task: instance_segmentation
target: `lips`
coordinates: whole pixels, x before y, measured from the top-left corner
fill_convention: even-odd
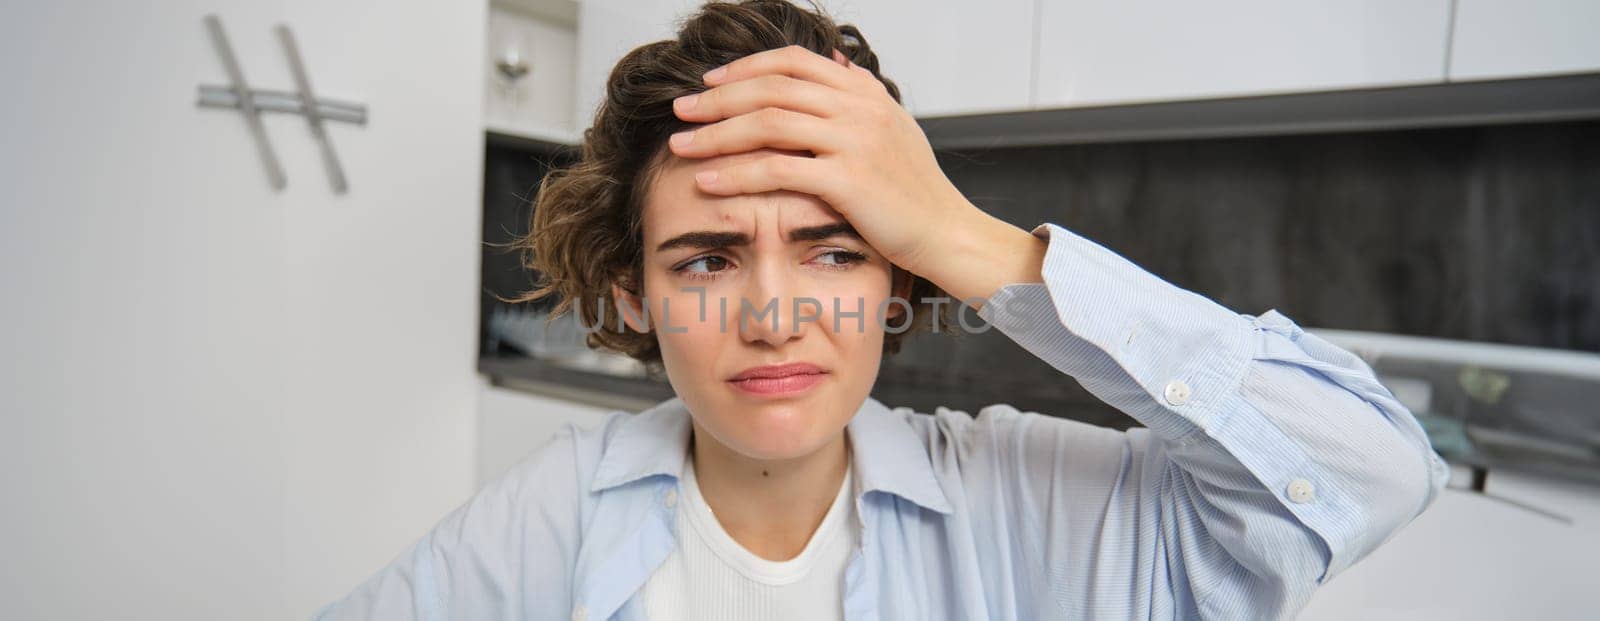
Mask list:
[[[745,392],[761,395],[792,395],[804,392],[819,383],[825,378],[827,371],[811,363],[790,363],[788,364],[763,366],[746,369],[728,380],[729,384]]]
[[[826,373],[823,369],[813,364],[800,362],[778,365],[763,366],[750,368],[734,376],[730,381],[736,381],[760,378],[764,379],[779,378],[804,374],[817,374]]]

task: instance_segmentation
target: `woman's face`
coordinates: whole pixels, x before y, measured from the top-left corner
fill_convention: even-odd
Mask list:
[[[880,366],[885,325],[901,326],[902,306],[891,304],[880,321],[878,309],[891,294],[892,283],[903,298],[911,284],[902,271],[897,283],[892,265],[854,234],[844,218],[815,196],[787,191],[723,197],[700,192],[694,181],[694,173],[758,157],[761,151],[701,159],[667,158],[646,195],[643,210],[643,301],[617,290],[617,299],[636,305],[646,303],[670,383],[702,429],[731,450],[754,459],[787,459],[809,454],[836,438],[869,394]],[[741,374],[755,368],[800,363],[821,371],[782,378],[739,380]],[[623,315],[637,331],[644,327]]]

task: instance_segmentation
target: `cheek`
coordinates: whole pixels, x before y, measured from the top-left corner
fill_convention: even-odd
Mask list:
[[[647,277],[647,290],[657,292],[652,297],[652,325],[661,348],[664,360],[668,365],[691,370],[707,368],[705,362],[713,358],[723,345],[724,340],[735,337],[732,331],[719,329],[719,308],[714,286],[706,285],[691,285],[707,287],[705,297],[693,290],[685,291],[683,285],[676,284],[667,279]]]
[[[821,317],[817,323],[835,339],[840,345],[862,355],[875,357],[879,355],[886,325],[899,325],[898,320],[882,317],[895,312],[896,305],[884,305],[891,294],[888,275],[880,270],[865,270],[860,276],[833,283],[825,295],[817,296],[821,305]]]

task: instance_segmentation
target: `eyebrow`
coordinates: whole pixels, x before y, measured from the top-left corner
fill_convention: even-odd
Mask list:
[[[681,247],[708,249],[750,245],[750,236],[741,232],[719,231],[693,231],[676,236],[661,243],[657,248],[658,252]],[[788,242],[817,241],[842,236],[862,240],[859,234],[849,222],[839,222],[830,224],[799,228],[789,231]]]

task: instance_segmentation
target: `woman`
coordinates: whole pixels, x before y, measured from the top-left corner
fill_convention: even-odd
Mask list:
[[[1244,316],[1164,281],[1100,246],[1051,223],[1026,232],[983,213],[950,184],[860,32],[777,0],[708,5],[684,23],[677,39],[636,48],[617,64],[577,165],[547,178],[538,195],[533,232],[524,243],[544,280],[530,298],[553,295],[592,326],[591,344],[627,353],[664,371],[677,396],[638,414],[614,412],[592,428],[570,427],[447,517],[415,546],[321,615],[330,618],[814,619],[1277,618],[1294,615],[1320,584],[1372,550],[1431,503],[1448,474],[1416,422],[1357,358],[1303,331],[1277,311]],[[950,323],[925,297],[964,300],[1007,336],[1147,427],[1122,433],[993,404],[973,416],[943,408],[932,414],[890,408],[869,397],[882,356],[896,352],[910,329]]]

